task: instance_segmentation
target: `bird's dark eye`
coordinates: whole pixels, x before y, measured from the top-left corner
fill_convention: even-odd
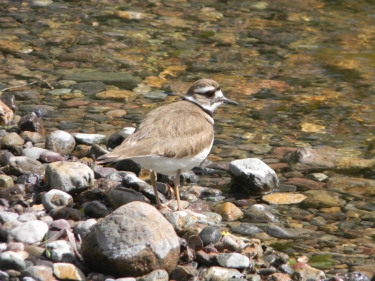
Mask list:
[[[207,91],[209,92],[205,92],[204,94],[206,98],[210,98],[214,97],[215,93],[215,91]]]

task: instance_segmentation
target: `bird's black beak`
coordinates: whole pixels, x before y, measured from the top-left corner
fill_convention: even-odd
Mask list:
[[[227,98],[223,97],[222,101],[224,102],[222,103],[233,105],[238,105],[238,103]]]

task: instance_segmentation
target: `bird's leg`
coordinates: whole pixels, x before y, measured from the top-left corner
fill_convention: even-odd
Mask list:
[[[174,180],[174,188],[177,201],[178,209],[178,211],[181,211],[182,210],[180,200],[179,190],[180,176],[181,171],[179,168],[179,171],[178,169],[175,177]]]
[[[157,176],[156,172],[151,170],[150,178],[151,184],[152,184],[155,195],[156,203],[158,209],[161,209],[163,206],[160,201],[159,199],[158,192],[156,186],[156,180]]]

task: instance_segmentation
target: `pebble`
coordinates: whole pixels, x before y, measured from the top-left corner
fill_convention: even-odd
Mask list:
[[[46,249],[50,252],[50,259],[54,262],[56,262],[75,263],[76,259],[74,254],[73,249],[69,242],[64,240],[56,240],[58,241],[51,242],[46,245]]]
[[[42,201],[43,205],[47,212],[51,211],[53,209],[64,207],[68,206],[69,207],[73,205],[73,197],[69,194],[63,191],[57,189],[53,189],[44,194]]]
[[[239,219],[243,217],[244,213],[236,206],[232,203],[228,202],[224,202],[226,203],[222,204],[220,209],[219,212],[223,219],[223,220],[228,221],[234,221]]]
[[[237,253],[221,253],[217,255],[216,254],[216,259],[220,266],[227,268],[248,268],[250,264],[250,262],[249,258],[241,254]]]
[[[229,168],[229,172],[232,178],[233,186],[239,186],[243,190],[248,193],[253,194],[264,194],[269,193],[278,188],[279,182],[278,178],[275,172],[269,166],[259,159],[255,158],[249,158],[245,159],[237,160],[231,162]]]
[[[47,224],[44,222],[37,220],[33,220],[35,221],[29,221],[21,224],[15,227],[11,230],[9,234],[15,241],[29,244],[33,244],[39,242],[43,239],[49,228]]]
[[[65,131],[57,130],[47,135],[46,139],[45,144],[46,149],[56,152],[62,155],[68,155],[74,150],[76,143],[74,137]]]
[[[57,189],[66,192],[75,192],[84,190],[88,189],[94,185],[94,174],[92,170],[86,165],[82,163],[76,162],[54,162],[47,165],[45,173],[45,177],[47,185],[52,189]]]

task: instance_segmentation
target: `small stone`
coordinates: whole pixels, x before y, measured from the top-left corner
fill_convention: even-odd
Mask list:
[[[18,123],[18,127],[23,131],[37,132],[42,136],[46,135],[45,134],[45,131],[43,123],[43,120],[37,116],[35,112],[30,112],[22,117],[20,121]]]
[[[232,188],[239,188],[249,193],[256,194],[264,194],[269,193],[274,190],[278,188],[279,182],[276,173],[266,164],[260,160],[256,158],[250,158],[246,159],[236,160],[230,163],[229,170],[232,180]]]
[[[70,244],[70,243],[64,240],[56,240],[58,241],[51,242],[46,245],[46,248],[49,250],[50,254],[50,259],[54,262],[62,262],[73,263],[76,261],[73,249]]]
[[[276,204],[274,205],[284,204],[288,205],[289,204],[297,204],[301,202],[307,198],[307,197],[301,194],[287,193],[272,193],[274,194],[269,194],[262,197],[262,199],[270,204]]]
[[[223,219],[223,220],[228,221],[234,221],[241,218],[244,215],[242,211],[236,206],[232,203],[228,202],[224,202],[226,203],[222,204],[220,209],[219,212]]]
[[[219,253],[216,257],[216,259],[220,266],[228,268],[245,268],[249,267],[250,263],[250,262],[249,258],[241,254],[237,253]]]
[[[87,216],[91,218],[99,218],[107,216],[109,213],[107,207],[98,201],[92,201],[85,206],[84,211]]]
[[[31,277],[38,281],[54,281],[56,280],[54,276],[53,277],[53,272],[52,268],[42,265],[39,265],[35,266],[31,266],[22,271],[21,276],[22,277]]]
[[[71,195],[63,191],[57,189],[53,189],[44,194],[42,201],[44,207],[47,211],[48,212],[54,209],[62,207],[69,207],[73,205],[73,199]]]
[[[210,226],[209,227],[205,227],[199,234],[199,236],[202,240],[205,246],[206,245],[211,244],[216,244],[214,243],[218,242],[222,235],[219,229],[220,228]]]
[[[119,145],[130,135],[135,131],[135,128],[131,127],[127,127],[117,131],[110,136],[108,140],[107,146],[109,149],[113,149]]]
[[[50,189],[56,189],[61,190],[65,192],[75,192],[84,190],[88,189],[94,185],[94,174],[92,170],[86,165],[82,163],[76,162],[68,162],[62,161],[48,164],[46,168],[45,175],[46,182]]]
[[[323,271],[319,270],[308,265],[308,264],[299,263],[294,266],[294,270],[295,270],[292,276],[293,281],[294,280],[322,280],[326,278],[326,277]]]
[[[0,100],[0,125],[4,125],[7,126],[13,121],[14,117],[14,113],[4,102]],[[1,39],[0,41],[0,49],[1,47]]]
[[[49,151],[48,150],[41,148],[37,147],[33,147],[31,148],[24,148],[22,151],[21,155],[29,158],[34,160],[38,160],[41,154],[47,151]]]
[[[2,137],[0,141],[1,147],[3,149],[9,149],[13,152],[19,155],[21,153],[23,144],[24,144],[24,141],[17,133],[13,132],[14,133],[9,133]]]
[[[111,100],[115,100],[128,101],[135,98],[135,96],[136,96],[134,92],[126,90],[116,90],[110,89],[112,90],[108,90],[95,94],[95,98],[100,99]]]
[[[106,90],[106,85],[101,81],[94,81],[90,82],[75,83],[72,85],[70,85],[70,88],[74,90],[79,90],[86,95],[90,95],[98,93],[103,91]]]
[[[11,158],[10,157],[9,166],[10,164],[11,173],[17,176],[21,176],[27,173],[31,173],[36,174],[42,176],[45,172],[45,167],[43,164],[36,160],[31,159],[25,156],[16,156]]]
[[[337,193],[324,190],[311,190],[304,193],[307,197],[302,203],[304,207],[309,208],[313,208],[317,209],[321,208],[340,207],[344,206],[347,203],[342,199],[340,199],[337,195]]]
[[[5,189],[13,186],[14,184],[13,179],[9,176],[2,174],[0,176],[0,190],[3,189]]]
[[[49,228],[47,224],[46,223],[41,221],[35,220],[36,221],[32,221],[26,222],[18,226],[17,226],[10,231],[10,235],[15,239],[13,240],[24,243],[33,244],[37,242],[39,242],[43,239]]]
[[[19,215],[19,214],[11,212],[1,211],[0,212],[0,223],[4,224],[5,223],[11,221],[16,221],[18,219]]]
[[[217,266],[213,266],[208,269],[203,276],[204,280],[230,280],[230,278],[243,278],[243,274],[242,274],[237,270],[235,269],[225,268]]]
[[[54,263],[53,266],[53,270],[54,274],[58,279],[63,280],[71,280],[84,281],[87,279],[86,278],[82,271],[74,265],[70,263]]]
[[[51,150],[58,153],[62,155],[69,155],[73,150],[76,144],[74,137],[68,133],[64,131],[63,131],[58,130],[53,132],[46,137],[46,140],[45,145],[46,149]]]
[[[56,152],[50,151],[46,151],[42,153],[41,153],[39,157],[39,160],[43,163],[51,163],[60,161],[64,161],[65,159],[62,155]]]
[[[72,135],[75,139],[77,144],[85,144],[89,145],[98,144],[105,144],[107,140],[105,135],[97,134],[89,134],[77,133],[73,133]]]
[[[89,220],[79,222],[77,226],[75,227],[74,232],[75,234],[80,236],[81,238],[81,239],[88,233],[90,228],[98,222],[94,219],[87,219]]]
[[[18,253],[11,251],[5,251],[0,254],[0,268],[3,270],[12,269],[21,271],[22,270],[26,268],[26,264],[24,260]]]

